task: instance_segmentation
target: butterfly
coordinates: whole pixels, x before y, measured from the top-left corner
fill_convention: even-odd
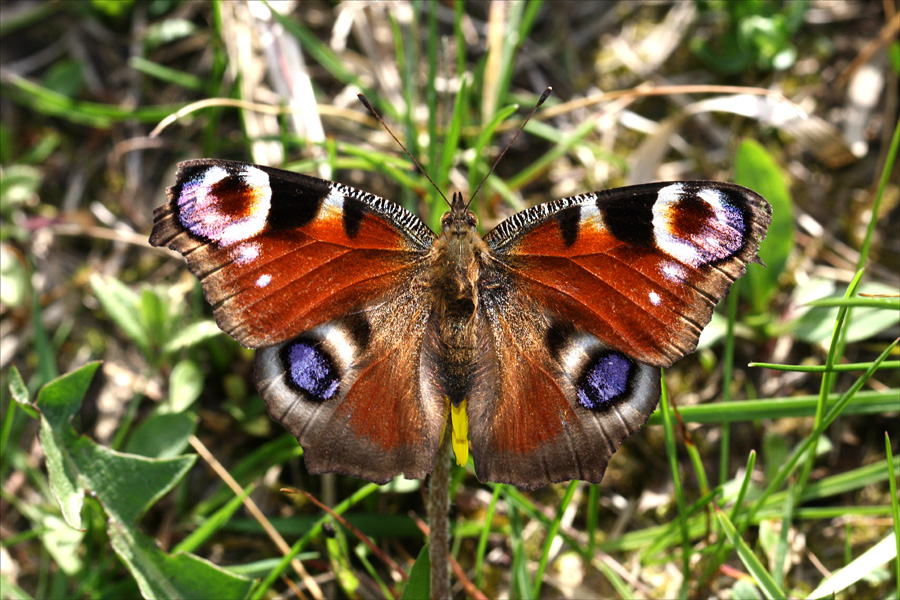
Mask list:
[[[457,462],[464,465],[471,450],[477,478],[531,489],[574,478],[599,483],[614,451],[649,418],[660,397],[660,369],[693,351],[715,305],[756,256],[771,219],[771,206],[755,192],[733,184],[709,181],[653,183],[578,195],[534,206],[503,221],[481,238],[476,218],[456,192],[436,234],[411,212],[381,197],[342,184],[264,166],[204,158],[181,163],[165,204],[155,210],[151,244],[178,250],[200,282],[220,327],[244,346],[257,349],[254,377],[271,415],[298,438],[310,473],[337,472],[384,484],[400,474],[419,479],[432,471],[443,435],[451,435]]]

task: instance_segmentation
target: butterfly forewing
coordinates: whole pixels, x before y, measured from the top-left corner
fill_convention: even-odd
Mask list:
[[[531,208],[499,225],[484,238],[503,263],[515,274],[510,281],[561,318],[598,337],[606,345],[644,363],[666,367],[695,348],[702,328],[708,323],[715,305],[749,263],[758,260],[756,253],[770,221],[771,209],[765,200],[746,188],[727,183],[699,181],[648,184],[582,195]]]
[[[220,160],[195,160],[180,164],[175,185],[168,190],[169,202],[155,211],[151,244],[170,247],[184,255],[191,270],[200,280],[221,328],[247,347],[259,348],[285,341],[313,327],[389,297],[397,287],[405,285],[420,266],[435,235],[416,217],[394,203],[343,185],[272,168]]]

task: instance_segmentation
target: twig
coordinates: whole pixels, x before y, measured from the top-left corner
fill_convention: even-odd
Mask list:
[[[280,490],[284,493],[302,494],[309,500],[337,520],[355,536],[361,541],[390,568],[396,572],[404,581],[408,580],[408,574],[394,561],[388,556],[364,534],[359,529],[352,525],[342,516],[320,501],[307,491],[294,488],[283,488]]]
[[[197,452],[212,468],[216,473],[236,495],[240,495],[244,492],[241,487],[198,438],[192,435],[190,439],[190,444]],[[282,553],[286,555],[292,551],[290,547],[257,506],[251,498],[247,497],[243,501],[244,506],[259,523],[270,538],[276,545]],[[295,558],[291,562],[291,566],[301,578],[313,597],[319,600],[324,600],[325,596],[317,583],[306,570],[301,561]]]

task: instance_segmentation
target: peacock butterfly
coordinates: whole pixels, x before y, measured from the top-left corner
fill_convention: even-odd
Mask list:
[[[418,479],[432,471],[448,420],[458,463],[466,463],[470,443],[477,476],[483,481],[506,482],[527,489],[574,478],[599,483],[610,458],[625,438],[641,427],[659,402],[661,368],[692,352],[718,301],[752,261],[771,220],[771,205],[751,190],[729,183],[702,181],[654,183],[578,195],[535,206],[508,218],[482,238],[477,233],[477,219],[457,192],[437,234],[398,204],[348,186],[270,167],[212,159],[181,162],[166,205],[156,209],[150,244],[178,250],[200,281],[220,327],[246,347],[257,348],[256,381],[271,414],[299,439],[310,473],[337,472],[384,484],[399,474]]]

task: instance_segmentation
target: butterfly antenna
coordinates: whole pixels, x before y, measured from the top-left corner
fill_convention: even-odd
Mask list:
[[[547,87],[535,105],[531,112],[522,124],[508,144],[503,149],[486,175],[482,180],[470,197],[469,204],[471,203],[488,178],[493,172],[507,151],[513,144],[537,110],[546,100],[552,92],[552,87]]]
[[[450,204],[446,197],[440,189],[431,178],[416,158],[411,154],[400,140],[394,134],[382,118],[363,94],[359,92],[358,98],[361,102],[373,115],[381,124],[390,135],[409,157],[448,205]]]

